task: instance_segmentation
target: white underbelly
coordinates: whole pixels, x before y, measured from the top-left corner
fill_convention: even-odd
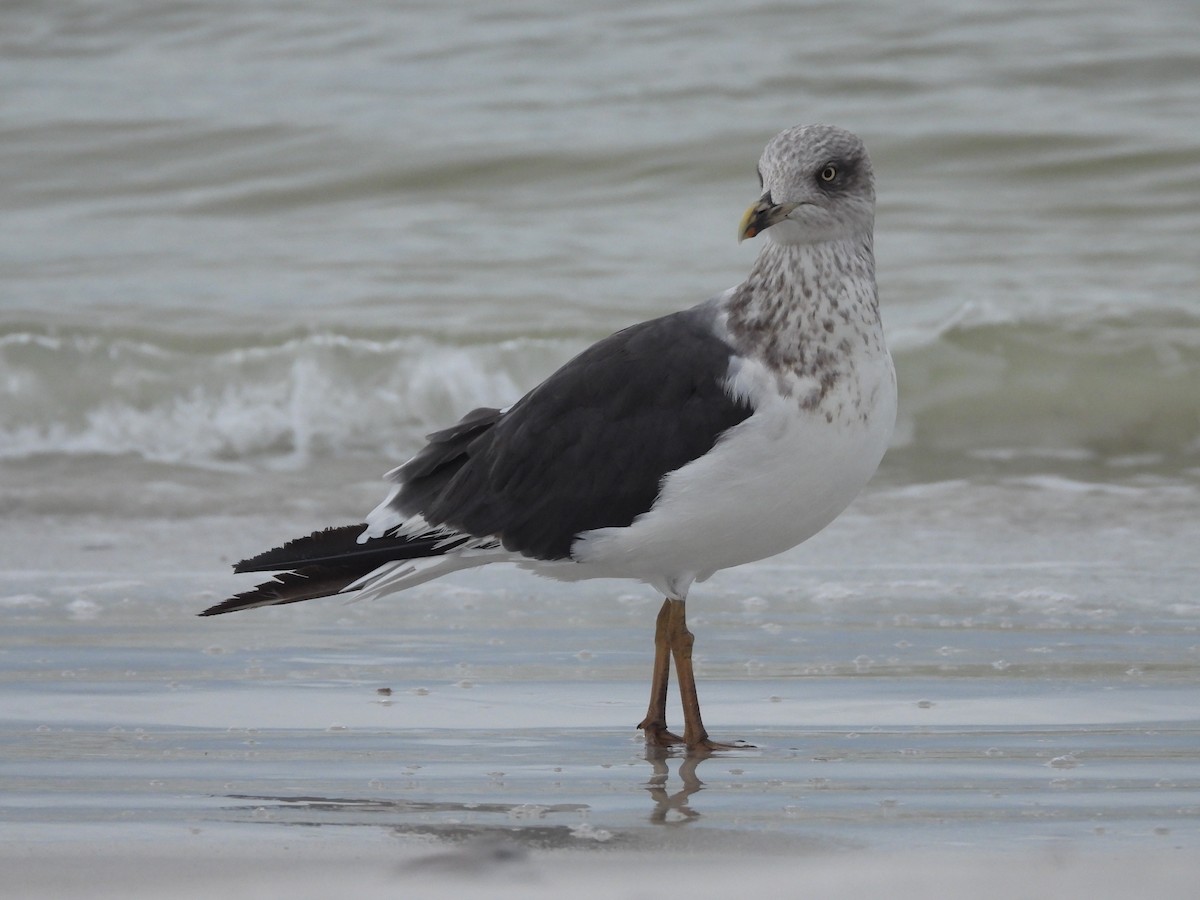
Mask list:
[[[582,534],[572,549],[573,558],[592,574],[639,578],[668,593],[685,593],[690,582],[703,580],[716,571],[771,556],[799,544],[823,528],[845,509],[874,473],[891,437],[896,411],[895,375],[889,357],[861,369],[856,383],[831,394],[816,410],[800,411],[796,396],[772,398],[759,404],[754,414],[731,430],[707,454],[665,477],[657,504],[627,527],[598,529]]]

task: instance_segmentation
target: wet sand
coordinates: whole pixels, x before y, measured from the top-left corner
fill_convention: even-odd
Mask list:
[[[1178,543],[1195,537],[1163,500],[1142,515],[1126,496],[1090,491],[1064,505],[1062,495],[1006,490],[1004,512],[984,521],[987,539],[958,529],[953,511],[963,497],[987,504],[987,487],[877,488],[806,549],[714,578],[690,602],[702,704],[712,734],[756,746],[699,761],[647,753],[633,727],[644,712],[655,596],[635,585],[599,582],[565,587],[506,569],[466,573],[378,603],[311,603],[207,620],[193,615],[238,581],[208,565],[293,525],[250,518],[107,522],[59,519],[55,551],[16,529],[8,537],[17,559],[0,596],[6,626],[0,648],[0,863],[19,896],[327,896],[335,890],[359,896],[652,896],[668,888],[712,897],[738,892],[840,896],[1192,896],[1200,836],[1198,621]],[[1117,558],[1133,527],[1143,537],[1136,556]]]

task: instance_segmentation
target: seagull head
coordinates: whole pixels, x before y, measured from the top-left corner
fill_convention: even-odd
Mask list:
[[[783,131],[768,143],[761,157],[758,169],[763,194],[744,214],[738,229],[739,242],[765,231],[775,243],[787,245],[813,244],[870,234],[873,228],[875,199],[873,170],[864,145],[857,136],[841,128],[827,125],[801,125]]]

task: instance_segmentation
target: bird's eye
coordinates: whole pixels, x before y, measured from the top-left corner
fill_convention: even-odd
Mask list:
[[[827,183],[833,182],[838,177],[838,169],[833,165],[831,164],[826,166],[821,170],[820,175],[821,180]]]

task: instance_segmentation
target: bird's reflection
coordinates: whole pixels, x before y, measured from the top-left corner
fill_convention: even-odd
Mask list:
[[[686,824],[700,818],[701,814],[692,808],[688,802],[690,797],[703,789],[703,783],[696,774],[699,764],[708,758],[708,754],[690,754],[680,759],[677,773],[682,786],[671,794],[668,789],[670,774],[668,759],[672,758],[667,749],[647,746],[646,758],[654,770],[646,786],[655,805],[649,819],[653,824],[674,825]]]

